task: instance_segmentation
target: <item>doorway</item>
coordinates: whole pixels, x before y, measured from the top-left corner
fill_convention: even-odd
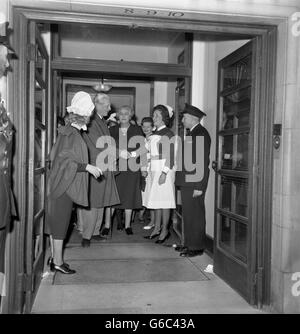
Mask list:
[[[33,12],[21,10],[14,8],[14,13],[16,25],[14,39],[14,45],[23,40],[17,48],[20,55],[20,72],[12,74],[14,77],[11,92],[20,96],[19,100],[12,103],[15,109],[18,107],[24,117],[27,109],[25,92],[27,88],[27,83],[25,77],[27,65],[27,56],[24,51],[27,39],[27,23],[31,20],[35,22],[42,19],[40,16],[41,12]],[[265,268],[264,276],[261,277],[262,281],[257,283],[263,285],[268,281],[268,275],[269,269],[267,265],[270,243],[270,232],[266,228],[261,226],[262,222],[262,218],[265,214],[265,210],[270,210],[271,203],[266,207],[260,207],[253,205],[251,209],[253,213],[254,223],[251,234],[255,236],[258,231],[263,230],[264,234],[264,238],[260,239],[254,237],[253,251],[250,259],[252,270],[248,274],[248,280],[253,281],[258,272],[258,268]],[[260,27],[256,32],[254,25],[251,34],[246,35],[244,30],[239,34],[246,38],[256,38],[260,44],[260,48],[255,48],[255,59],[267,58],[268,52],[262,52],[274,49],[273,36],[270,32],[273,29],[269,28],[264,31]],[[268,106],[271,101],[265,101],[262,95],[262,89],[272,90],[272,86],[269,85],[267,80],[272,73],[272,68],[268,67],[268,71],[265,71],[267,62],[260,61],[257,63],[260,68],[260,75],[255,77],[255,82],[260,83],[261,87],[255,98],[256,104],[260,106],[260,112],[264,115],[269,112]],[[190,77],[191,75],[190,69],[187,63],[184,64],[164,64],[163,68],[160,64],[149,65],[148,72],[150,67],[154,75],[162,74],[168,75],[173,67],[173,78]],[[255,121],[253,131],[254,140],[253,138],[254,145],[260,143],[259,148],[254,152],[259,160],[266,155],[267,147],[263,145],[263,136],[261,135],[263,127],[271,133],[271,124],[266,124],[265,118],[260,115]],[[114,64],[105,60],[100,65],[95,59],[91,65],[83,65],[83,60],[77,60],[77,66],[81,66],[81,70],[86,70],[92,72],[96,65],[100,72],[111,70]],[[175,31],[194,32],[203,28],[200,24],[198,29],[193,25],[183,24],[179,20],[169,25],[168,29]],[[52,63],[52,69],[56,71],[60,69],[68,70],[71,64],[67,64],[67,60],[56,58]],[[124,66],[125,73],[136,72],[140,75],[145,75],[145,64],[141,67],[126,63]],[[60,22],[68,21],[71,18],[62,15],[60,19],[56,18],[51,18],[51,11],[43,12],[43,20],[49,21]],[[27,141],[26,135],[27,131],[24,121],[16,119],[16,126],[21,129],[24,143],[19,147],[26,150],[24,145]],[[20,186],[17,190],[17,196],[25,213],[27,200],[23,189]],[[21,180],[26,171],[22,164],[27,158],[22,154],[16,163],[20,166],[20,171],[15,177]],[[256,179],[265,180],[271,175],[263,169],[258,170],[254,170]],[[124,25],[128,24],[125,18],[121,16],[108,21],[104,24],[117,24]],[[268,292],[264,295],[259,296],[257,292],[259,289],[257,284],[251,294],[260,297],[260,302],[268,303]],[[20,235],[28,225],[33,224],[25,214],[20,228]],[[152,20],[152,28],[160,29],[164,29],[164,22],[156,21]],[[99,19],[89,18],[82,14],[82,18],[91,24],[99,23]],[[54,132],[54,119],[50,120],[52,137],[48,144],[52,143],[55,137]],[[226,33],[236,34],[238,30],[238,26],[234,26],[231,31]],[[259,302],[258,298],[252,298],[248,300],[254,304]],[[50,92],[54,92],[51,87],[55,84],[55,73],[50,88]],[[143,20],[137,17],[136,21],[143,27]],[[260,192],[269,192],[271,189],[260,188]],[[258,261],[256,259],[257,254],[267,254],[261,255]],[[32,294],[33,290],[29,289],[27,293]],[[23,273],[21,265],[18,270]],[[15,249],[20,249],[21,244]],[[258,122],[258,118],[264,122]],[[261,188],[265,182],[261,182]],[[160,68],[165,69],[162,73]],[[217,29],[212,26],[212,30]],[[190,84],[187,82],[186,87]],[[18,86],[16,82],[20,83]]]

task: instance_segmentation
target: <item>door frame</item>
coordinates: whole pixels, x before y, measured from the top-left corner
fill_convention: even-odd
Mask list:
[[[24,292],[26,288],[26,277],[24,251],[27,220],[26,202],[27,190],[27,177],[26,173],[28,166],[27,155],[27,111],[28,99],[26,95],[27,87],[27,46],[28,24],[29,20],[52,23],[60,23],[64,22],[98,24],[134,26],[191,32],[197,32],[246,36],[249,38],[258,37],[261,44],[261,52],[257,56],[260,63],[260,94],[259,107],[261,112],[258,127],[258,133],[264,133],[257,142],[259,153],[259,160],[264,163],[256,172],[260,181],[258,187],[259,197],[263,199],[257,203],[255,238],[257,236],[256,254],[260,257],[255,265],[255,269],[259,274],[257,304],[269,305],[270,301],[271,242],[271,232],[273,161],[272,136],[275,96],[275,77],[277,25],[283,21],[279,19],[270,20],[270,25],[258,23],[246,23],[250,18],[233,22],[231,15],[219,15],[204,13],[199,13],[199,18],[186,19],[174,17],[150,17],[145,14],[138,13],[134,16],[129,16],[125,13],[116,15],[112,7],[111,13],[108,6],[103,14],[97,14],[66,12],[61,12],[54,10],[44,10],[20,7],[11,5],[13,34],[12,35],[12,44],[15,49],[19,59],[13,62],[14,71],[8,79],[8,99],[13,121],[17,130],[16,139],[16,150],[14,160],[14,191],[17,199],[20,219],[15,224],[14,231],[9,238],[9,264],[7,272],[8,280],[7,288],[8,292],[4,300],[4,313],[22,313],[24,304]],[[53,101],[50,91],[51,106]],[[264,293],[262,294],[262,286],[264,286]]]

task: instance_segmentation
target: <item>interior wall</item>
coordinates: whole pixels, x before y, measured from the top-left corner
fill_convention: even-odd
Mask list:
[[[114,82],[107,81],[107,83],[112,85],[115,87],[135,87],[136,91],[136,105],[135,112],[137,119],[138,123],[140,123],[143,117],[145,117],[149,116],[150,112],[151,104],[151,83],[146,83],[148,82],[143,83],[133,82],[118,82],[112,81]]]
[[[112,42],[108,43],[97,40],[86,38],[88,39],[77,39],[73,36],[65,35],[61,41],[61,55],[64,57],[73,57],[94,59],[98,59],[120,61],[154,62],[168,63],[168,48],[164,46],[135,44],[118,43]]]
[[[203,125],[208,131],[211,137],[210,163],[210,174],[205,201],[206,209],[206,220],[207,224],[206,231],[207,235],[213,238],[214,236],[214,222],[215,188],[215,172],[211,167],[211,163],[215,160],[216,152],[216,130],[217,108],[218,62],[226,56],[248,42],[247,40],[212,42],[202,42],[200,36],[195,35],[193,43],[193,69],[192,92],[192,103],[204,111],[207,115],[203,120]]]

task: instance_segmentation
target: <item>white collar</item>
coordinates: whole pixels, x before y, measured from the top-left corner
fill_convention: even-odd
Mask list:
[[[79,125],[75,123],[71,123],[71,127],[72,125],[73,127],[78,129],[79,130],[87,131],[87,126],[86,125],[80,126]]]
[[[102,121],[103,117],[104,116],[102,116],[97,113],[98,116]]]
[[[190,129],[190,132],[197,126],[201,123],[200,122],[196,124]]]
[[[164,128],[166,128],[166,125],[162,125],[162,126],[156,129],[156,131],[159,131],[163,129]]]

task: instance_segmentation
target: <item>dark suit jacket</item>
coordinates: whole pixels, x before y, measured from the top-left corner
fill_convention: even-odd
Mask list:
[[[96,179],[92,176],[89,177],[89,199],[91,208],[99,208],[116,205],[120,203],[119,197],[113,173],[110,169],[104,172],[104,177],[100,177]],[[105,120],[101,118],[95,113],[91,121],[88,125],[88,130],[83,133],[83,138],[87,145],[89,153],[89,164],[96,165],[97,158],[100,153],[107,148],[105,147],[101,149],[96,147],[97,142],[100,137],[106,136],[110,137],[110,133]]]
[[[185,148],[184,141],[182,141],[182,155],[180,155],[180,149],[179,151],[178,158],[180,162],[178,167],[182,169],[176,172],[176,179],[175,184],[180,187],[191,187],[194,189],[199,190],[206,191],[209,175],[209,168],[210,158],[209,160],[211,140],[210,136],[206,129],[199,123],[189,134],[190,138],[186,138],[186,140],[191,140],[192,149],[191,147],[192,156],[187,156],[188,159],[191,158],[193,163],[196,163],[197,150],[196,143],[196,138],[203,135],[204,143],[204,148],[199,148],[203,150],[203,156],[201,153],[201,159],[203,159],[203,178],[194,182],[187,182],[187,176],[195,174],[195,171],[190,171],[186,170],[184,162],[185,155],[191,154],[186,152]]]

